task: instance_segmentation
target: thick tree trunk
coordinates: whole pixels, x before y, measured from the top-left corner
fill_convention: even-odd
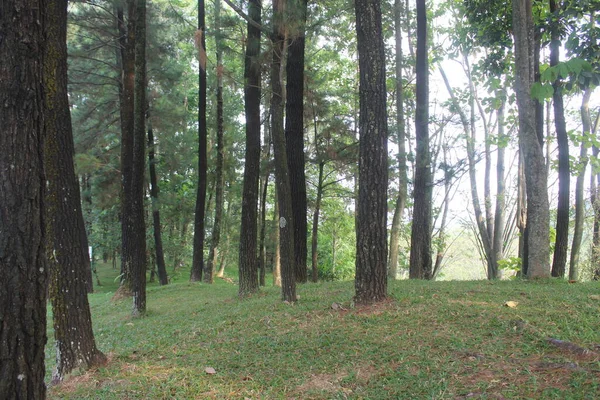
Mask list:
[[[131,268],[132,276],[133,306],[133,317],[145,314],[146,308],[146,266],[147,262],[144,196],[145,160],[146,131],[145,127],[147,102],[146,97],[146,0],[135,0],[136,6],[136,25],[135,34],[136,38],[135,51],[135,81],[134,114],[133,174],[131,190],[132,200],[131,210],[133,227],[132,260]]]
[[[224,180],[223,174],[224,164],[224,143],[223,132],[224,128],[223,103],[223,73],[222,52],[220,24],[220,6],[221,0],[215,0],[215,35],[217,59],[217,90],[216,94],[217,106],[217,128],[216,132],[217,140],[217,146],[216,175],[215,212],[214,223],[211,238],[211,245],[204,273],[204,282],[209,283],[213,283],[213,275],[218,261],[222,219],[223,214]]]
[[[356,0],[355,7],[360,79],[359,158],[359,193],[357,215],[356,271],[355,284],[355,300],[357,304],[369,304],[384,300],[387,295],[387,193],[388,179],[386,89],[385,80],[385,55],[382,30],[380,0]]]
[[[245,73],[244,98],[246,118],[246,142],[242,205],[241,228],[239,255],[239,296],[245,296],[257,292],[259,287],[258,278],[256,250],[257,244],[257,216],[258,186],[260,170],[260,100],[261,96],[260,83],[261,79],[260,48],[260,30],[249,23],[247,24],[248,35],[245,58]],[[256,23],[261,23],[261,5],[259,0],[250,0],[248,4],[248,15]]]
[[[312,281],[316,283],[318,280],[318,229],[321,205],[323,192],[324,178],[324,167],[325,163],[322,161],[320,161],[318,167],[318,174],[317,195],[316,199],[314,212],[313,216],[312,233],[311,243],[312,265]]]
[[[270,168],[266,164],[265,173],[263,180],[260,205],[260,222],[259,249],[259,257],[258,261],[259,265],[259,286],[265,286],[266,274],[266,247],[265,243],[266,233],[266,204],[268,188],[268,184],[270,173]],[[270,150],[270,143],[264,144],[268,149],[266,153],[267,155],[266,160],[269,160]]]
[[[519,145],[523,152],[525,162],[525,171],[527,195],[527,219],[524,262],[527,266],[527,277],[532,278],[546,277],[550,275],[549,264],[549,206],[547,188],[547,177],[542,148],[536,132],[535,105],[530,95],[531,86],[534,81],[533,62],[534,58],[533,43],[533,20],[530,0],[513,0],[513,25],[515,44],[515,89],[519,114]]]
[[[53,311],[53,321],[56,344],[56,365],[52,381],[56,383],[62,381],[63,377],[75,369],[81,367],[85,369],[104,362],[106,358],[96,347],[92,326],[91,315],[87,296],[90,265],[81,206],[79,187],[73,163],[74,147],[67,87],[67,48],[66,44],[67,24],[67,0],[51,0],[47,3],[46,26],[46,50],[44,58],[45,126],[44,162],[46,173],[46,225],[49,277],[49,294]]]
[[[135,244],[132,239],[135,229],[132,206],[133,202],[131,189],[133,177],[134,118],[135,56],[135,5],[133,0],[124,0],[127,10],[127,22],[124,18],[122,5],[120,4],[117,11],[121,53],[122,76],[120,95],[121,145],[121,225],[122,229],[121,262],[121,286],[119,290],[124,295],[132,295],[132,264],[135,250],[132,248]]]
[[[581,143],[580,148],[580,167],[578,171],[575,194],[576,195],[575,206],[575,216],[574,233],[571,251],[569,273],[569,280],[577,280],[579,269],[579,257],[583,234],[585,211],[584,186],[585,178],[585,172],[588,164],[587,155],[587,144],[585,138],[586,135],[593,134],[589,106],[589,102],[593,89],[587,88],[584,93],[580,110],[582,125],[582,129],[584,138]]]
[[[207,160],[207,129],[206,110],[207,82],[206,75],[205,10],[205,4],[204,0],[198,0],[198,29],[196,35],[198,56],[200,65],[199,72],[199,91],[198,114],[198,167],[197,194],[195,210],[193,251],[193,257],[190,277],[190,281],[195,282],[201,281],[204,268],[205,209],[206,204]]]
[[[281,263],[282,299],[291,303],[296,301],[296,286],[294,242],[294,226],[292,202],[292,195],[286,149],[286,141],[284,129],[284,106],[285,102],[283,88],[283,66],[285,62],[285,47],[286,39],[284,35],[283,22],[285,6],[285,0],[273,0],[273,30],[272,35],[273,53],[270,77],[272,94],[271,99],[271,132],[273,140],[276,186],[279,208],[279,219]]]
[[[292,204],[294,235],[295,276],[298,283],[306,283],[308,279],[307,272],[307,200],[305,170],[304,139],[304,70],[305,48],[305,27],[307,11],[307,0],[290,0],[287,5],[295,17],[294,29],[290,38],[286,68],[287,77],[286,84],[286,96],[285,127],[286,149],[290,182],[292,195]]]
[[[402,49],[402,17],[404,12],[402,0],[395,0],[394,7],[395,41],[396,50],[395,59],[396,99],[396,116],[398,152],[397,156],[399,172],[399,190],[394,212],[390,234],[390,242],[388,268],[388,277],[396,280],[398,267],[399,245],[399,239],[403,213],[406,206],[408,180],[407,173],[405,140],[406,140],[404,108],[404,89],[402,77],[403,58]]]
[[[429,74],[428,65],[427,36],[427,21],[425,0],[417,0],[417,21],[416,98],[415,132],[417,145],[416,154],[414,186],[414,197],[413,220],[411,238],[410,268],[409,275],[411,279],[432,279],[431,237],[432,197],[432,177],[428,125],[429,116],[428,91]]]
[[[45,242],[44,192],[46,184],[43,167],[44,119],[43,57],[45,49],[46,1],[39,0],[2,0],[0,7],[0,102],[2,108],[0,116],[0,189],[0,313],[2,321],[0,325],[0,399],[44,399],[46,395],[44,353],[46,341],[46,312],[47,268]]]
[[[566,126],[563,101],[562,86],[559,78],[553,84],[554,91],[553,96],[554,120],[558,146],[558,164],[559,186],[557,211],[555,247],[551,274],[555,277],[564,277],[566,268],[567,256],[568,250],[570,195],[570,172],[569,141]],[[552,37],[550,45],[550,66],[556,66],[559,62],[560,44],[560,38],[555,25],[559,22],[555,21],[551,25]],[[557,7],[555,0],[550,0],[550,13],[556,13]]]
[[[153,232],[155,247],[156,259],[159,281],[160,285],[165,285],[169,284],[164,255],[160,217],[159,189],[156,172],[155,147],[153,132],[150,118],[148,118],[148,152],[150,180],[150,193],[152,206],[153,228]]]
[[[272,273],[273,273],[273,285],[276,286],[281,287],[282,283],[281,278],[281,257],[280,234],[280,230],[278,225],[279,207],[279,203],[276,194],[275,199],[275,204],[273,217],[274,237],[274,253]]]

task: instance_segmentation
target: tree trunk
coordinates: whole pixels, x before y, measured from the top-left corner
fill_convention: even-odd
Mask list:
[[[286,149],[289,175],[292,197],[292,205],[294,236],[295,276],[298,283],[306,283],[308,279],[307,272],[307,200],[305,170],[304,139],[304,70],[305,48],[305,27],[307,11],[307,0],[290,0],[287,4],[294,17],[294,26],[290,40],[286,65],[287,78],[286,83],[286,95],[285,127]]]
[[[494,229],[493,242],[492,246],[496,265],[495,277],[498,278],[498,261],[504,258],[504,234],[505,224],[504,220],[505,198],[505,145],[502,143],[505,139],[504,127],[505,123],[504,113],[505,105],[505,91],[500,94],[502,97],[502,102],[497,111],[498,135],[499,143],[497,147],[496,182],[496,204],[494,216]],[[490,275],[488,270],[488,279]]]
[[[279,207],[279,203],[276,194],[275,199],[275,204],[273,217],[274,237],[274,248],[275,246],[274,255],[273,266],[272,270],[273,274],[273,285],[276,286],[281,287],[282,284],[281,279],[281,263],[280,230],[278,224]]]
[[[0,137],[0,219],[0,312],[2,320],[0,324],[0,399],[44,399],[46,395],[44,355],[44,347],[46,343],[46,312],[47,268],[45,242],[44,192],[46,184],[43,165],[44,121],[44,90],[42,81],[45,46],[45,24],[46,2],[33,0],[3,0],[0,6],[0,87],[0,126],[2,130]]]
[[[318,173],[317,196],[316,199],[314,212],[313,216],[312,235],[311,245],[312,257],[312,281],[316,283],[318,280],[318,230],[320,211],[322,199],[323,192],[324,176],[324,161],[320,161],[318,167],[319,172]]]
[[[579,255],[581,247],[583,232],[585,212],[584,185],[585,179],[585,173],[588,161],[587,158],[587,149],[586,136],[593,134],[589,106],[589,102],[593,89],[589,88],[585,90],[580,111],[582,123],[583,138],[580,147],[580,164],[576,181],[575,220],[574,233],[571,250],[569,274],[569,280],[577,280],[579,268]]]
[[[403,57],[402,50],[402,16],[404,12],[402,0],[395,0],[394,8],[395,40],[396,49],[395,60],[396,96],[396,117],[398,149],[399,187],[399,191],[395,206],[390,235],[390,243],[388,269],[388,277],[396,280],[398,267],[399,243],[399,239],[403,213],[406,206],[408,178],[407,176],[406,153],[405,141],[406,139],[404,110],[404,88],[402,78]]]
[[[527,277],[532,278],[546,277],[550,275],[549,262],[549,206],[547,188],[547,177],[542,148],[536,132],[535,105],[530,95],[532,84],[534,80],[533,62],[534,58],[533,39],[533,20],[530,0],[513,0],[513,25],[515,44],[515,89],[519,114],[519,145],[523,152],[525,162],[525,171],[527,195],[527,218],[525,250],[527,269]]]
[[[133,177],[134,118],[135,56],[135,5],[133,0],[124,0],[127,10],[127,22],[124,18],[122,4],[119,4],[117,12],[121,52],[122,77],[120,95],[121,145],[121,216],[122,241],[121,256],[121,284],[119,290],[122,294],[129,296],[132,294],[132,264],[135,250],[133,249],[134,243],[135,228],[132,209],[133,201],[131,189]]]
[[[425,0],[417,0],[417,25],[416,94],[415,131],[417,146],[416,152],[415,173],[413,194],[414,198],[413,219],[411,238],[410,268],[409,275],[411,279],[432,279],[431,235],[432,197],[432,176],[429,144],[428,121],[429,117],[428,90],[429,75],[428,64],[427,37],[427,21]]]
[[[569,141],[566,126],[563,101],[562,86],[559,78],[553,84],[553,98],[554,118],[558,147],[558,164],[559,186],[557,211],[556,230],[555,248],[551,273],[553,277],[564,277],[566,268],[567,256],[568,250],[570,195],[570,172]],[[556,25],[560,21],[553,21],[551,25],[550,62],[550,66],[554,66],[559,63],[560,43],[560,37]],[[557,12],[556,0],[550,0],[550,12],[554,14]]]
[[[74,147],[67,87],[67,0],[51,0],[46,7],[46,50],[44,58],[45,124],[44,164],[46,172],[46,226],[49,279],[49,296],[52,304],[54,332],[56,343],[56,365],[52,381],[56,383],[62,381],[63,377],[75,369],[81,367],[85,369],[104,362],[106,358],[96,347],[92,326],[91,315],[87,296],[90,265],[81,206],[79,187],[73,163]]]
[[[215,207],[215,213],[211,244],[208,260],[204,273],[204,282],[209,283],[213,283],[213,276],[218,260],[223,210],[224,176],[223,178],[224,158],[224,147],[223,128],[224,121],[223,112],[223,75],[222,52],[220,21],[220,9],[221,0],[215,0],[215,35],[217,59],[217,90],[216,94],[217,104],[217,128],[216,132],[217,140],[216,180]]]
[[[146,263],[147,265],[144,195],[146,129],[145,128],[147,102],[146,95],[146,0],[135,0],[136,5],[135,54],[135,81],[134,116],[133,175],[131,190],[132,198],[132,203],[131,207],[133,228],[134,233],[132,247],[132,266],[133,316],[140,316],[146,313]]]
[[[263,180],[260,205],[260,218],[261,224],[260,224],[259,247],[259,257],[258,261],[259,265],[259,286],[265,286],[266,272],[266,247],[265,243],[266,231],[266,204],[268,188],[268,184],[270,173],[270,169],[267,164],[265,167],[265,174]],[[268,149],[266,153],[266,159],[268,163],[270,152],[270,143],[266,143],[265,145]]]
[[[225,233],[225,242],[224,251],[221,252],[220,259],[219,267],[216,276],[220,278],[224,277],[227,256],[229,252],[230,247],[231,235],[227,232],[229,232],[229,225],[231,205],[231,193],[228,193],[227,209],[226,209],[224,221]]]
[[[148,118],[148,151],[150,182],[150,193],[152,205],[153,229],[157,267],[160,286],[169,284],[164,255],[160,217],[159,189],[156,172],[155,147],[153,132],[150,118]]]
[[[199,91],[198,114],[198,167],[197,194],[195,210],[193,256],[190,281],[195,282],[201,281],[204,268],[205,211],[206,199],[207,165],[207,141],[206,108],[207,85],[206,74],[205,11],[205,4],[204,0],[198,0],[198,29],[196,35],[196,44],[200,66],[199,71]]]
[[[359,158],[359,194],[357,214],[356,272],[355,283],[355,300],[357,304],[369,304],[384,300],[387,295],[387,195],[388,179],[386,89],[385,82],[385,55],[382,30],[380,0],[356,0],[355,7],[360,79]]]
[[[248,35],[245,58],[245,73],[244,98],[246,118],[246,142],[241,219],[239,258],[239,295],[244,296],[258,292],[258,277],[256,252],[257,242],[257,216],[258,186],[260,170],[260,102],[261,94],[260,85],[261,79],[260,48],[260,30],[249,22],[247,26]],[[248,15],[256,23],[261,23],[261,4],[259,0],[250,0],[248,4]]]
[[[296,286],[294,242],[294,226],[290,177],[286,151],[286,141],[283,122],[284,114],[283,70],[285,59],[285,42],[283,21],[285,6],[285,0],[273,0],[273,29],[272,33],[273,53],[270,78],[272,91],[271,102],[271,132],[273,140],[276,184],[279,207],[279,219],[281,263],[282,297],[284,301],[296,302]]]

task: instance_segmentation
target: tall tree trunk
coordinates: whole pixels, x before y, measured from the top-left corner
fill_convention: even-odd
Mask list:
[[[519,145],[523,152],[525,162],[525,171],[527,195],[527,214],[525,262],[527,266],[527,277],[531,278],[546,277],[550,275],[549,262],[549,206],[547,188],[547,178],[542,147],[536,132],[535,105],[530,95],[531,86],[534,81],[533,19],[532,15],[531,0],[513,0],[513,25],[515,44],[515,89],[519,114]]]
[[[308,279],[307,272],[307,200],[305,170],[304,141],[304,70],[305,48],[305,27],[307,12],[307,0],[289,0],[288,7],[294,17],[294,26],[290,40],[286,65],[286,72],[287,76],[286,85],[285,133],[287,158],[292,197],[292,204],[294,235],[295,276],[298,283],[306,283]]]
[[[246,142],[241,221],[241,229],[239,255],[239,296],[245,296],[259,291],[256,251],[257,243],[257,216],[258,186],[260,170],[260,106],[261,90],[260,85],[261,79],[260,48],[260,30],[248,21],[247,28],[248,34],[245,57],[244,88],[244,99],[246,118]],[[259,0],[250,0],[248,4],[248,14],[251,20],[257,23],[261,24],[261,4]]]
[[[452,168],[446,167],[444,171],[444,195],[442,216],[438,234],[437,245],[437,251],[432,273],[432,279],[435,279],[441,270],[442,264],[446,249],[446,235],[445,231],[446,227],[447,219],[449,213],[450,193],[453,174]],[[442,145],[444,162],[444,165],[449,166],[447,158],[448,149],[448,145]]]
[[[583,139],[580,146],[580,166],[578,172],[576,183],[575,218],[574,234],[572,244],[570,260],[569,275],[569,280],[577,280],[579,269],[579,255],[582,241],[585,212],[584,185],[585,179],[585,172],[588,164],[587,155],[587,149],[586,136],[593,134],[590,112],[589,107],[589,102],[593,89],[589,88],[585,90],[580,111],[582,123]]]
[[[119,291],[125,295],[132,295],[132,266],[134,255],[134,242],[135,228],[132,209],[133,201],[131,189],[133,178],[134,118],[135,56],[135,5],[133,0],[123,0],[127,10],[127,22],[124,18],[123,9],[121,2],[118,8],[118,27],[120,40],[122,73],[121,72],[120,110],[121,132],[121,215],[120,214],[122,231],[121,236],[121,283]]]
[[[593,275],[593,280],[600,280],[600,192],[599,194],[600,186],[600,173],[596,173],[592,172],[590,188],[591,196],[591,201],[594,214],[592,253],[592,266],[594,270]],[[594,158],[598,158],[599,154],[599,149],[597,146],[593,146],[592,150]]]
[[[0,236],[0,313],[2,320],[0,324],[0,399],[44,399],[46,394],[44,355],[44,347],[46,343],[46,308],[47,274],[44,193],[46,182],[43,163],[44,153],[44,90],[42,81],[45,46],[46,1],[30,0],[3,0],[0,4],[0,80],[0,126],[2,130],[0,137]]]
[[[204,268],[205,209],[206,203],[207,169],[207,137],[206,114],[206,99],[207,91],[206,66],[205,15],[205,4],[204,0],[198,0],[198,29],[196,33],[196,44],[200,66],[199,71],[199,90],[198,113],[198,167],[197,194],[195,210],[193,251],[193,257],[190,277],[190,281],[195,282],[201,281]]]
[[[426,4],[425,0],[417,0],[417,16],[416,95],[415,131],[417,146],[415,167],[413,220],[411,238],[410,268],[409,275],[411,279],[432,279],[431,235],[432,199],[432,177],[428,127],[429,114],[428,93],[429,78],[427,40],[427,25]]]
[[[264,146],[267,147],[265,162],[265,174],[263,180],[260,205],[260,219],[259,250],[259,257],[258,261],[259,265],[259,286],[265,286],[266,274],[266,246],[265,242],[266,234],[266,204],[268,189],[268,184],[270,173],[270,169],[268,165],[268,162],[270,158],[270,142],[268,139]]]
[[[145,157],[146,131],[145,127],[147,103],[146,94],[146,0],[135,0],[136,5],[135,54],[135,85],[134,108],[134,132],[132,184],[131,188],[132,202],[131,209],[132,213],[133,233],[132,262],[131,266],[133,299],[133,316],[140,316],[145,314],[146,308],[146,236],[144,197]]]
[[[56,367],[53,373],[53,382],[58,383],[73,370],[81,367],[85,369],[104,362],[106,358],[96,347],[92,326],[91,315],[87,295],[88,289],[87,285],[90,267],[78,182],[73,163],[74,147],[67,87],[67,0],[51,0],[47,3],[46,26],[46,51],[44,56],[45,120],[44,166],[46,173],[46,227],[49,281],[49,296],[52,304],[54,333],[56,342]]]
[[[160,285],[166,285],[169,283],[164,256],[160,217],[159,188],[157,180],[156,168],[154,136],[150,118],[148,118],[148,155],[150,179],[150,193],[152,205],[153,228],[153,232],[155,247],[156,259],[159,281]]]
[[[231,236],[228,232],[229,232],[229,226],[231,206],[232,203],[231,198],[231,194],[229,191],[228,195],[227,206],[225,213],[224,223],[225,241],[224,251],[221,252],[219,266],[216,276],[220,278],[224,277],[226,261],[228,253],[230,248]]]
[[[387,190],[388,184],[387,129],[385,57],[382,29],[380,0],[356,0],[355,8],[360,78],[359,159],[359,191],[357,223],[355,298],[356,304],[369,304],[384,300],[387,295]]]
[[[214,271],[218,262],[219,249],[223,211],[223,205],[224,179],[223,175],[224,163],[224,143],[223,132],[224,128],[223,105],[223,74],[222,51],[220,21],[221,0],[215,0],[215,35],[217,59],[217,91],[216,95],[217,103],[217,148],[216,175],[215,212],[214,223],[211,238],[211,245],[207,264],[204,273],[204,282],[212,284]]]
[[[282,283],[281,278],[281,257],[280,234],[280,230],[278,224],[279,207],[279,203],[276,194],[275,199],[275,204],[273,217],[274,237],[274,255],[272,273],[273,271],[273,285],[281,287]]]
[[[570,172],[569,141],[566,126],[563,101],[562,86],[559,78],[553,84],[553,97],[554,119],[557,138],[559,158],[558,172],[559,178],[559,187],[557,211],[555,248],[551,273],[555,277],[564,277],[566,268],[568,248],[569,224]],[[554,21],[551,25],[550,62],[550,66],[554,66],[559,63],[560,55],[560,38],[557,28],[558,21]],[[550,0],[550,13],[557,14],[557,5],[555,0]]]
[[[273,140],[276,186],[278,196],[281,263],[282,297],[284,301],[296,302],[296,286],[294,242],[294,226],[290,177],[286,151],[286,141],[284,129],[284,94],[283,87],[286,41],[283,22],[285,6],[285,0],[273,0],[273,29],[272,33],[273,53],[270,77],[272,94],[271,99],[271,132]]]
[[[501,91],[502,101],[497,111],[498,135],[499,143],[497,147],[496,180],[496,204],[494,216],[494,223],[493,248],[494,258],[496,262],[496,267],[498,266],[498,261],[504,259],[504,237],[505,221],[504,212],[506,200],[505,195],[505,146],[503,142],[505,139],[504,127],[505,123],[504,113],[505,105],[505,92]],[[498,268],[495,269],[495,277],[498,277]],[[491,274],[488,271],[488,278]]]
[[[314,211],[313,217],[312,232],[311,244],[312,264],[312,281],[316,283],[318,280],[318,229],[321,205],[323,192],[324,176],[324,161],[320,161],[318,165],[318,175],[317,194]]]
[[[404,89],[402,77],[403,58],[402,49],[402,17],[404,12],[402,0],[395,0],[394,7],[395,41],[396,50],[395,59],[396,99],[396,123],[398,151],[397,157],[399,172],[399,191],[395,207],[390,234],[389,262],[388,263],[388,277],[396,280],[398,267],[399,243],[399,239],[403,213],[406,206],[408,180],[407,173],[405,140],[406,140],[404,108]]]

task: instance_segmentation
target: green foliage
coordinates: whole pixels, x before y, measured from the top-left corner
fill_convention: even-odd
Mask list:
[[[498,265],[499,269],[507,271],[512,271],[516,272],[521,270],[522,266],[522,261],[520,257],[509,257],[499,260],[498,261]]]

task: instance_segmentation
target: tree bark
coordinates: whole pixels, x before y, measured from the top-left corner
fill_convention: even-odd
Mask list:
[[[380,0],[356,0],[355,7],[360,78],[359,157],[359,191],[357,215],[356,271],[355,284],[355,300],[357,304],[369,304],[384,300],[387,295],[387,202],[388,168],[387,146],[388,134],[387,129],[385,57],[382,29]]]
[[[287,158],[292,197],[292,204],[294,235],[295,278],[297,283],[306,283],[308,279],[307,270],[307,200],[305,170],[304,139],[304,70],[305,48],[305,29],[307,10],[307,0],[289,0],[288,5],[294,18],[292,33],[290,40],[286,65],[286,72],[287,76],[286,85],[285,133]]]
[[[199,71],[199,91],[198,114],[198,167],[197,194],[195,210],[193,251],[193,257],[190,277],[190,281],[195,282],[201,281],[204,268],[205,209],[206,201],[207,171],[207,137],[206,114],[206,107],[207,85],[206,72],[205,9],[205,4],[204,0],[198,0],[198,29],[196,35],[196,44],[200,66]]]
[[[554,118],[558,147],[558,173],[559,177],[555,248],[551,273],[552,277],[564,277],[566,268],[567,256],[568,250],[570,195],[570,171],[569,140],[566,127],[563,102],[562,85],[559,78],[553,84],[553,98]],[[550,59],[550,66],[554,66],[559,63],[560,51],[560,38],[557,28],[558,21],[552,21],[551,26]],[[550,0],[550,11],[553,15],[557,13],[557,5],[555,0]]]
[[[294,242],[294,226],[290,177],[286,149],[286,141],[284,129],[284,107],[285,101],[282,83],[284,79],[285,49],[286,38],[284,34],[283,20],[285,7],[285,0],[273,0],[273,29],[271,37],[273,44],[273,53],[270,77],[272,94],[271,99],[271,132],[273,140],[276,184],[279,207],[279,219],[281,263],[282,299],[291,303],[296,301],[296,286]]]
[[[259,58],[260,54],[260,30],[249,22],[247,26],[248,36],[245,55],[244,90],[244,98],[246,118],[246,142],[242,205],[241,228],[239,255],[239,296],[245,296],[257,292],[259,288],[256,251],[257,243],[257,216],[258,186],[260,170],[260,129],[261,67]],[[248,13],[251,20],[259,24],[261,23],[261,5],[259,0],[250,0],[248,4]]]
[[[119,32],[121,52],[121,61],[122,71],[121,75],[120,106],[121,134],[121,219],[122,236],[121,255],[121,284],[119,290],[122,294],[130,296],[132,292],[132,268],[134,248],[135,243],[132,239],[135,234],[135,227],[133,219],[133,195],[131,191],[133,178],[134,117],[135,56],[135,5],[133,0],[123,0],[127,10],[127,21],[125,21],[123,11],[123,3],[119,4],[117,11],[118,19],[117,23]]]
[[[96,347],[92,326],[91,315],[87,296],[90,265],[78,182],[73,164],[74,147],[67,87],[67,0],[49,0],[46,7],[46,50],[44,56],[45,122],[44,164],[46,172],[46,227],[49,282],[49,296],[52,304],[54,332],[56,343],[56,365],[52,381],[56,384],[76,368],[88,368],[102,363],[107,359]]]
[[[404,12],[402,0],[395,0],[394,7],[395,41],[396,48],[395,61],[396,95],[396,116],[398,151],[397,157],[399,172],[399,191],[394,212],[390,234],[390,243],[388,269],[388,277],[396,280],[398,267],[399,245],[399,239],[403,213],[406,206],[408,180],[407,173],[405,140],[406,140],[404,108],[404,88],[402,78],[403,57],[402,50],[402,17]]]
[[[268,189],[268,183],[270,175],[270,169],[268,165],[268,161],[270,157],[270,141],[264,144],[267,148],[265,160],[265,169],[262,187],[260,206],[260,221],[259,248],[259,257],[258,261],[259,265],[259,286],[265,286],[266,274],[266,247],[265,243],[266,233],[266,204]]]
[[[147,103],[146,96],[146,0],[135,0],[136,8],[135,14],[136,20],[135,34],[136,38],[135,47],[135,80],[133,166],[131,187],[132,203],[131,207],[132,217],[131,221],[133,225],[131,272],[132,277],[133,307],[132,315],[135,317],[144,315],[146,310],[146,266],[147,262],[144,196],[145,160],[146,131],[145,127]]]
[[[533,19],[530,0],[513,0],[513,27],[515,43],[515,89],[519,114],[519,145],[526,161],[525,170],[527,197],[527,219],[524,263],[527,263],[527,277],[532,278],[546,277],[550,275],[549,262],[549,206],[547,188],[547,177],[542,148],[536,132],[535,105],[530,95],[531,86],[534,81]]]
[[[208,260],[204,273],[204,282],[209,283],[213,283],[213,275],[218,261],[223,211],[224,193],[224,178],[223,174],[224,162],[224,143],[223,132],[224,128],[223,103],[223,73],[222,52],[220,21],[221,15],[220,0],[215,0],[215,38],[216,44],[217,72],[217,90],[216,94],[217,106],[217,127],[216,131],[217,141],[217,153],[215,177],[216,181],[215,200],[215,214]]]
[[[0,136],[0,248],[0,313],[2,320],[0,324],[0,399],[44,399],[46,395],[44,353],[46,341],[46,306],[47,274],[44,193],[46,182],[43,166],[44,118],[43,58],[45,50],[45,25],[46,1],[30,0],[1,0],[0,5],[0,101],[2,108],[0,115],[0,125],[2,129]]]
[[[153,232],[155,247],[156,259],[159,281],[160,285],[166,285],[169,283],[164,256],[160,217],[159,188],[157,180],[156,168],[154,136],[150,118],[148,118],[148,156],[150,179],[150,193],[152,205],[153,228]]]
[[[504,113],[505,105],[505,99],[506,94],[503,90],[500,94],[502,97],[502,102],[497,111],[498,135],[499,143],[497,147],[496,180],[496,205],[494,215],[494,229],[493,242],[492,246],[496,265],[495,277],[498,277],[499,272],[497,267],[498,261],[504,258],[504,239],[505,222],[504,211],[506,202],[505,195],[505,145],[502,143],[505,139],[504,127],[505,123]],[[488,278],[491,274],[488,271]]]
[[[416,154],[414,186],[414,199],[409,278],[414,279],[432,279],[431,237],[432,195],[432,177],[428,127],[429,112],[428,95],[429,74],[428,65],[427,36],[427,21],[425,0],[417,0],[417,18],[416,95],[415,132],[417,145]]]
[[[577,177],[575,193],[576,197],[575,204],[575,217],[574,232],[571,251],[569,273],[569,280],[577,280],[579,269],[579,257],[583,235],[583,231],[585,212],[584,185],[585,179],[585,172],[588,164],[587,155],[587,150],[586,135],[593,134],[589,107],[589,103],[593,89],[587,87],[584,93],[580,110],[582,125],[583,138],[580,147],[580,165]]]

